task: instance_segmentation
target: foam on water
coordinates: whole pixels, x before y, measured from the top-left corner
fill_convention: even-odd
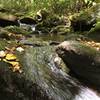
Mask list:
[[[88,88],[83,88],[78,95],[77,94],[74,100],[100,100],[100,96],[97,95],[96,92]]]

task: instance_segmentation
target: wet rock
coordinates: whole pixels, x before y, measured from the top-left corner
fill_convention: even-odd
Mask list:
[[[97,87],[97,89],[100,85],[100,51],[99,51],[95,49],[91,46],[86,46],[88,45],[75,41],[66,41],[62,43],[57,47],[56,51],[58,54],[63,60],[67,66],[71,71],[75,75],[81,80],[89,84],[91,84]]]
[[[16,51],[15,53],[21,67],[22,72],[21,73],[17,72],[13,72],[10,64],[4,61],[0,61],[0,98],[2,98],[2,100],[78,100],[82,99],[87,100],[85,99],[92,100],[90,99],[96,97],[96,100],[99,100],[99,96],[96,95],[92,90],[87,88],[80,84],[76,79],[71,77],[62,70],[62,67],[64,66],[56,66],[61,64],[61,58],[59,64],[59,60],[55,53],[55,48],[50,46],[46,46],[44,47],[36,48],[30,47],[26,47],[24,52],[20,52]],[[2,46],[2,45],[0,42],[0,50]],[[65,68],[66,70],[66,67]]]

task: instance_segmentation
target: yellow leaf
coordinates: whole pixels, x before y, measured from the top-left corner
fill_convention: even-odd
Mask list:
[[[7,54],[5,58],[7,60],[11,61],[12,60],[16,60],[17,59],[15,55],[13,54]]]
[[[19,66],[19,62],[13,61],[12,61],[7,62],[13,66],[13,67],[18,66]]]
[[[8,63],[9,62],[5,59],[3,59],[3,61]]]
[[[19,62],[13,61],[9,61],[8,63],[12,65],[12,68],[13,72],[18,71],[20,72],[20,66]]]

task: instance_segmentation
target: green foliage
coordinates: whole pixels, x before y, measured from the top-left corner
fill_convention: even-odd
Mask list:
[[[91,29],[89,33],[95,33],[98,32],[96,33],[100,32],[100,22],[98,21],[95,25],[95,27]]]
[[[86,1],[90,1],[88,0],[0,0],[0,9],[4,9],[11,13],[16,13],[25,14],[23,15],[28,14],[32,16],[38,11],[41,9],[46,9],[52,12],[53,13],[60,15],[64,14],[68,14],[68,12],[76,12],[80,10],[81,9],[83,9],[86,2]],[[89,0],[91,1],[93,0]]]
[[[17,12],[21,12],[28,11],[30,7],[30,1],[28,0],[0,0],[0,8],[3,9],[7,10],[9,12],[13,12],[13,13]]]
[[[4,28],[6,29],[4,30],[8,30],[7,31],[12,33],[21,34],[28,35],[32,33],[32,32],[29,28],[25,27],[27,28],[14,26],[9,26]]]

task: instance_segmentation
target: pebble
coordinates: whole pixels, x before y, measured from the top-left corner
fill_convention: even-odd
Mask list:
[[[21,47],[17,47],[16,50],[20,52],[23,52],[25,50]]]
[[[0,58],[2,58],[6,56],[6,55],[5,51],[0,51]]]

